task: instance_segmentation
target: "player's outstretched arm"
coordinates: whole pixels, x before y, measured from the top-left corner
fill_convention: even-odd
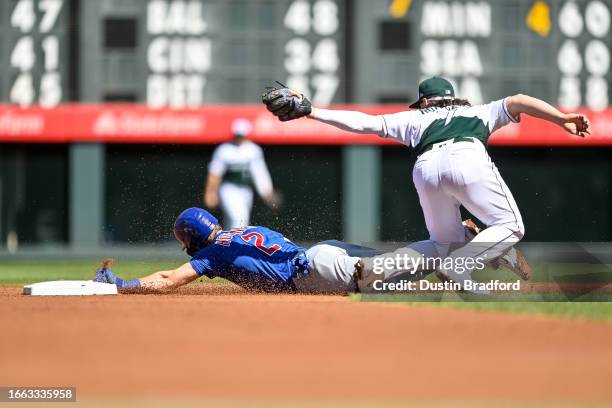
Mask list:
[[[168,271],[160,271],[139,279],[141,286],[141,290],[155,292],[172,290],[198,279],[198,275],[191,265],[190,263],[186,263],[176,269]]]
[[[514,118],[522,113],[554,123],[564,128],[569,133],[583,137],[590,134],[590,123],[588,119],[585,115],[574,113],[565,114],[546,102],[536,98],[527,95],[517,94],[506,99],[506,104],[509,112]]]
[[[336,110],[332,110],[317,108],[313,107],[308,117],[344,130],[356,133],[365,134],[376,134],[382,136],[384,135],[383,120],[380,116],[366,114],[358,111]]]
[[[109,267],[110,262],[106,260],[96,272],[95,281],[100,282],[115,284],[120,292],[125,293],[141,293],[164,292],[170,291],[178,287],[186,284],[198,278],[198,275],[189,262],[176,269],[167,271],[159,271],[139,279],[129,280],[124,280],[115,276]]]
[[[336,110],[321,109],[313,107],[308,99],[302,94],[296,91],[290,89],[279,83],[283,87],[269,87],[262,95],[262,101],[270,112],[277,116],[280,121],[288,121],[298,119],[304,117],[308,117],[350,132],[365,134],[376,134],[384,137],[383,119],[379,116],[375,116],[356,111]]]

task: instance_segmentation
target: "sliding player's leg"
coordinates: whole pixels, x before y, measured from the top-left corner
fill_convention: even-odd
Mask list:
[[[307,250],[306,255],[308,259],[308,268],[307,273],[299,273],[293,280],[297,290],[304,293],[349,293],[355,291],[355,284],[353,276],[355,265],[360,259],[359,257],[350,256],[345,249],[339,247],[326,244],[318,244]]]

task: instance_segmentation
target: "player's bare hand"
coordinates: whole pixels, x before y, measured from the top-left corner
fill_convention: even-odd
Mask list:
[[[219,204],[219,199],[218,194],[210,193],[206,193],[204,199],[204,203],[207,208],[212,209],[216,209]]]
[[[268,207],[269,207],[274,210],[277,210],[282,206],[283,200],[282,194],[276,191],[274,191],[264,197],[263,196],[264,201]]]
[[[591,134],[590,122],[585,115],[573,113],[570,113],[565,115],[564,121],[562,125],[567,132],[577,136],[584,137]]]
[[[291,89],[289,91],[289,95],[292,96],[296,96],[301,102],[304,98],[304,96],[303,94]]]

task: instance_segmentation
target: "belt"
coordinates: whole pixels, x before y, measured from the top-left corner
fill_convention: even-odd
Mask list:
[[[418,152],[418,155],[420,155],[431,150],[437,150],[454,143],[462,142],[466,142],[475,143],[475,138],[471,137],[455,137],[457,138],[445,140],[441,142],[428,145]]]

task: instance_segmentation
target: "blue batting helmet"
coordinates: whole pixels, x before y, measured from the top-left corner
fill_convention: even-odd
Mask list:
[[[194,256],[197,252],[208,244],[208,240],[215,229],[219,224],[218,220],[211,214],[205,210],[197,207],[193,207],[185,210],[179,215],[175,222],[174,229],[175,236],[183,245],[189,255]]]

